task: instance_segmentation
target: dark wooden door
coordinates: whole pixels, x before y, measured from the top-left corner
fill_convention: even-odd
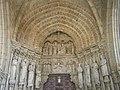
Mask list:
[[[48,79],[46,83],[44,85],[43,90],[76,90],[75,87],[75,85],[72,81],[71,83],[70,74],[50,74],[48,77]]]

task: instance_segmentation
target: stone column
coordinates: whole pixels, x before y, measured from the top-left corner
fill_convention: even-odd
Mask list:
[[[5,90],[8,90],[9,89],[9,85],[10,73],[11,66],[13,54],[15,50],[16,49],[12,49],[11,54],[10,62],[9,63],[9,67],[7,79]]]
[[[113,37],[113,42],[114,48],[115,58],[117,65],[117,67],[120,67],[120,52],[119,54],[120,48],[120,41],[119,43],[120,39],[120,25],[119,27],[120,23],[119,19],[120,15],[120,12],[119,14],[120,10],[120,1],[119,0],[115,0],[113,1],[112,14],[112,23]]]
[[[8,30],[9,26],[9,14],[8,1],[6,0],[0,0],[0,67],[4,73],[8,73],[9,62],[10,58],[10,30]],[[2,86],[1,84],[0,90],[6,89],[5,88],[6,79],[3,79],[2,82]]]
[[[4,25],[5,27],[4,19],[5,15],[4,17],[4,9],[2,9],[6,6],[5,5],[4,6],[5,2],[2,2],[5,0],[0,0],[0,68],[2,68],[3,58],[2,59],[3,55],[3,51],[4,53],[3,49],[4,51],[3,46],[3,44],[4,40],[3,42],[4,38],[3,40],[4,36],[4,28],[5,30]]]

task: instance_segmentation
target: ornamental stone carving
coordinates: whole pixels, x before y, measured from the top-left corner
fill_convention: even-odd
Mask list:
[[[53,67],[53,73],[67,73],[67,66],[66,68],[62,61],[59,61],[56,63],[55,64]]]
[[[75,51],[74,48],[75,50],[72,38],[66,34],[60,31],[56,31],[58,32],[53,33],[48,37],[46,39],[46,43],[45,41],[44,45],[42,49],[44,49],[42,51],[43,55],[74,55],[75,52],[73,51]],[[63,37],[61,40],[56,38],[61,38],[59,37]]]

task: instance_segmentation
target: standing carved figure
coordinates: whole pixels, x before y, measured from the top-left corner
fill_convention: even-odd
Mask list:
[[[35,87],[36,89],[40,89],[41,81],[41,71],[38,69],[36,69],[36,74]]]
[[[50,73],[51,71],[51,65],[49,61],[46,65],[47,73]]]
[[[27,71],[28,63],[27,59],[24,59],[21,64],[20,77],[20,84],[24,84],[25,83],[25,79],[27,75]]]
[[[88,63],[86,61],[85,63],[85,81],[87,86],[90,87],[91,87],[91,82],[90,71],[90,67]]]
[[[49,43],[49,55],[52,55],[53,53],[53,47],[52,43]]]
[[[34,82],[34,78],[35,70],[35,63],[32,62],[29,66],[28,71],[29,71],[28,76],[28,87],[33,86]]]
[[[43,50],[43,55],[48,55],[49,48],[48,47],[48,43],[47,41],[44,45]]]
[[[77,72],[78,70],[78,74],[79,86],[81,88],[83,88],[83,70],[80,63],[78,65]]]
[[[57,53],[57,42],[54,42],[53,49],[53,54],[56,55]]]
[[[62,55],[66,54],[66,48],[64,43],[62,43],[61,46],[61,53]]]
[[[72,64],[73,64],[72,60],[69,60],[67,64],[67,72],[69,73],[73,72],[72,69],[73,71],[72,67],[73,69]]]
[[[10,81],[11,81],[15,80],[16,76],[17,67],[18,61],[18,56],[16,52],[13,57],[11,68],[10,77]]]
[[[71,41],[71,54],[74,54],[74,45]]]
[[[98,69],[98,65],[94,59],[92,64],[92,66],[91,64],[93,78],[95,85],[100,85],[100,81]]]
[[[101,69],[104,80],[104,82],[108,83],[110,81],[108,75],[109,77],[108,67],[107,66],[107,62],[105,56],[101,55],[100,56],[100,61]]]
[[[61,53],[61,45],[62,44],[58,43],[58,50],[57,48],[58,52],[57,50],[59,56]]]
[[[67,47],[67,54],[71,54],[72,50],[71,43],[69,40]]]
[[[107,63],[105,57],[102,55],[100,55],[100,62],[102,73],[103,76],[108,76],[109,75],[108,70]]]
[[[42,66],[42,71],[45,73],[47,73],[46,67],[46,63],[45,62]]]

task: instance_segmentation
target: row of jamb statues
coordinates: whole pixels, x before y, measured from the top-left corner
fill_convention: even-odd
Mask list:
[[[10,71],[9,86],[10,84],[9,89],[12,90],[16,90],[17,87],[19,90],[28,90],[26,89],[31,90],[37,90],[41,88],[41,69],[40,71],[38,67],[36,67],[35,62],[29,62],[27,58],[25,57],[26,58],[21,58],[15,51],[12,61]]]
[[[89,88],[90,88],[94,85],[91,84],[95,83],[93,84],[98,88],[100,88],[101,80],[100,79],[100,75],[102,74],[104,84],[105,83],[109,83],[110,82],[109,77],[109,73],[106,59],[105,58],[103,55],[100,55],[100,65],[98,65],[98,64],[95,60],[94,58],[92,64],[88,64],[86,61],[84,64],[84,66],[80,63],[79,62],[77,70],[78,74],[79,88],[82,88],[80,89],[84,88],[84,84],[85,85]],[[101,70],[101,74],[100,73]]]

